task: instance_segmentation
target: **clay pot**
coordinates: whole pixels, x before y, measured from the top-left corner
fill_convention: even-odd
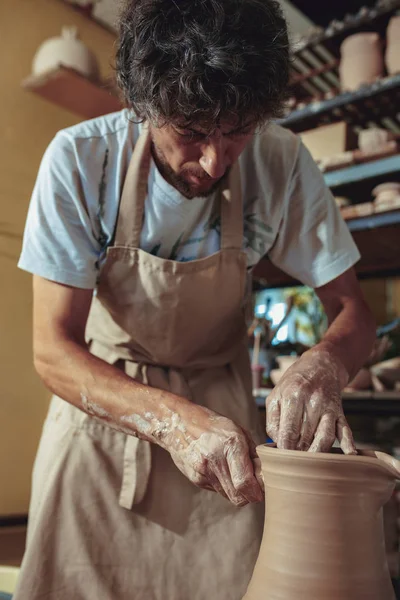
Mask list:
[[[387,48],[386,52],[385,59],[387,70],[389,74],[395,74],[400,72],[400,16],[394,16],[390,21],[387,30]]]
[[[386,182],[388,183],[381,184],[377,186],[373,189],[372,193],[375,198],[375,203],[386,202],[391,200],[400,196],[400,183],[396,182]]]
[[[400,208],[400,184],[396,182],[391,183],[387,183],[379,185],[375,188],[374,188],[372,192],[375,198],[374,203],[375,208],[375,212],[383,212],[387,211],[396,210]]]
[[[379,128],[374,127],[360,131],[358,138],[358,146],[361,151],[368,153],[373,153],[385,148],[388,142],[394,139],[393,134],[389,131],[385,129]]]
[[[400,357],[396,357],[379,363],[371,367],[372,374],[379,378],[379,379],[384,385],[388,389],[393,389],[396,383],[400,381]]]
[[[379,35],[374,32],[369,33],[358,33],[348,37],[344,41],[341,46],[341,61],[339,69],[341,85],[342,89],[352,91],[357,89],[364,84],[370,84],[383,75],[384,69],[384,65],[382,45]]]
[[[291,356],[281,355],[276,357],[276,360],[281,370],[285,371],[289,368],[297,361],[299,357],[297,356]]]
[[[350,201],[349,199],[345,197],[335,196],[335,200],[336,204],[339,208],[343,208],[350,205]]]
[[[357,456],[347,456],[333,451],[325,454],[276,449],[271,445],[264,445],[256,449],[261,460],[265,491],[266,510],[263,540],[255,569],[244,600],[293,600],[297,598],[312,600],[395,600],[386,558],[383,519],[383,506],[391,498],[396,479],[400,479],[400,462],[390,456],[378,451],[361,450]]]
[[[279,367],[280,368],[271,370],[270,374],[270,378],[273,384],[276,385],[278,384],[280,380],[287,370],[289,368],[298,360],[299,356],[288,356],[283,355],[275,357]]]
[[[39,48],[34,57],[32,65],[32,71],[34,75],[39,75],[48,71],[56,68],[60,65],[66,66],[74,69],[83,75],[95,81],[99,79],[99,67],[95,55],[78,38],[78,32],[76,27],[63,27],[61,36],[47,39]]]

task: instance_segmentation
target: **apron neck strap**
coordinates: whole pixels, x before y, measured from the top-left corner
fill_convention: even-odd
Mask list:
[[[123,186],[122,194],[120,202],[115,233],[115,246],[123,246],[140,247],[140,240],[143,223],[143,217],[145,201],[147,195],[148,183],[148,176],[150,168],[151,158],[151,138],[148,126],[145,122],[141,133],[136,141]]]
[[[241,250],[243,245],[243,204],[239,163],[237,160],[232,167],[225,185],[221,191],[221,249],[234,249]]]
[[[148,126],[145,122],[141,133],[135,145],[123,186],[115,232],[114,246],[128,246],[136,248],[140,248],[140,241],[143,224],[144,207],[148,189],[148,177],[151,160],[151,138]],[[223,187],[220,191],[221,229],[221,249],[242,249],[243,239],[243,211],[239,162],[235,162]]]

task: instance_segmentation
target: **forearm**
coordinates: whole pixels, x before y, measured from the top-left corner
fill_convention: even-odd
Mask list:
[[[369,357],[375,338],[375,324],[372,316],[368,308],[364,303],[356,302],[347,302],[339,311],[337,315],[333,318],[327,331],[320,343],[306,353],[323,353],[327,356],[337,360],[339,380],[342,388],[354,377]]]
[[[103,421],[116,430],[153,442],[165,447],[168,435],[178,424],[180,412],[190,410],[191,402],[174,394],[139,383],[114,366],[90,354],[86,347],[72,340],[60,339],[56,343],[35,349],[35,366],[46,386],[53,392],[86,413]]]

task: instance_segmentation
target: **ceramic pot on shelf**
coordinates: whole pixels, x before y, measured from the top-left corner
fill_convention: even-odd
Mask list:
[[[400,183],[396,182],[386,182],[388,183],[381,184],[377,186],[373,189],[372,193],[375,199],[374,202],[376,212],[383,212],[387,210],[392,210],[400,208]]]
[[[387,47],[385,56],[385,60],[388,73],[392,75],[400,72],[400,15],[396,15],[390,21],[387,30]]]
[[[393,133],[388,130],[382,128],[374,127],[369,128],[361,130],[358,136],[358,146],[360,150],[366,153],[370,153],[377,152],[386,148],[389,142],[394,139]]]
[[[384,64],[382,42],[377,32],[364,32],[352,35],[346,38],[341,45],[341,60],[339,68],[341,87],[343,91],[354,91],[364,84],[370,84],[383,75],[384,71]]]
[[[41,44],[34,57],[32,65],[32,71],[34,75],[39,75],[56,68],[60,65],[74,69],[84,76],[94,81],[99,80],[99,68],[97,60],[95,56],[91,51],[82,41],[78,39],[78,31],[76,27],[63,27],[61,36],[48,39]]]
[[[334,450],[329,453],[312,453],[288,450],[279,450],[268,444],[258,448],[265,488],[266,509],[263,540],[252,578],[243,600],[292,600],[299,597],[310,600],[395,600],[385,550],[383,507],[390,499],[397,479],[400,479],[400,462],[383,452],[362,450],[355,456],[341,454]]]

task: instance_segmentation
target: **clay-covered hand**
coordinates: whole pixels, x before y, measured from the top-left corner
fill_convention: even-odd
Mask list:
[[[163,445],[169,452],[174,462],[184,475],[193,483],[199,487],[215,491],[227,498],[236,506],[243,506],[249,503],[259,502],[263,501],[263,493],[254,471],[252,459],[256,457],[255,446],[249,434],[230,420],[206,408],[194,405],[184,407],[180,407],[179,414],[175,417],[176,425],[172,433],[164,438]]]
[[[267,433],[277,444],[278,448],[287,449],[308,450],[312,452],[328,452],[337,437],[344,454],[355,454],[356,450],[351,430],[343,413],[341,391],[347,382],[348,375],[340,361],[331,353],[325,350],[320,350],[316,347],[305,354],[289,368],[267,399]]]

